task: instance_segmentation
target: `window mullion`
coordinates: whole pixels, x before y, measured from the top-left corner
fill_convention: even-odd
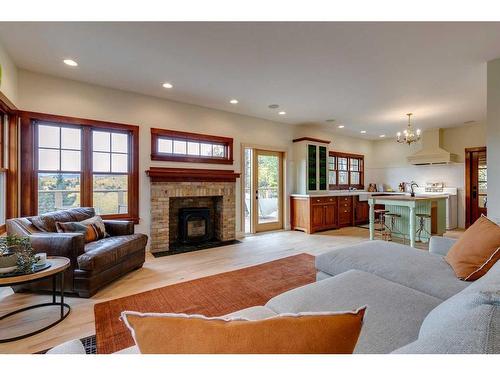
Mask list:
[[[86,207],[93,207],[92,191],[93,187],[92,180],[93,179],[92,172],[93,151],[92,148],[92,128],[88,127],[82,127],[82,138],[81,151],[82,169],[81,174],[82,178],[81,191],[81,206]]]

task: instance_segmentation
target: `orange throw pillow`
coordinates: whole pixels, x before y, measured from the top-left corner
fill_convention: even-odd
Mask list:
[[[458,278],[467,281],[474,281],[485,275],[500,257],[500,226],[489,220],[486,216],[481,216],[473,225],[468,228],[451,248],[445,258],[448,263],[453,269]]]
[[[146,354],[352,354],[360,334],[365,308],[361,308],[354,312],[305,313],[299,314],[282,314],[266,319],[253,321],[240,318],[210,318],[200,315],[141,313],[125,311],[120,316],[130,330],[141,353]]]

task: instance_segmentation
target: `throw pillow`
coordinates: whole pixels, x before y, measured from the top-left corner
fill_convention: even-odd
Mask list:
[[[466,281],[474,281],[485,275],[500,257],[500,226],[489,220],[486,216],[481,216],[473,225],[468,228],[451,248],[445,258],[448,263],[453,269],[457,277]]]
[[[242,318],[225,318],[219,317],[209,318],[201,315],[142,313],[126,311],[121,313],[121,317],[130,331],[141,353],[146,354],[352,354],[361,330],[365,308],[352,312],[329,312],[290,314],[283,314],[261,320],[249,320]]]
[[[104,223],[100,216],[94,216],[94,217],[78,222],[56,222],[56,228],[59,233],[83,233],[85,238],[86,243],[99,240],[104,238],[107,236]]]

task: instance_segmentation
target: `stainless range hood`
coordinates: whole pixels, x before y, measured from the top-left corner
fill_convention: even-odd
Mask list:
[[[431,129],[426,131],[422,135],[422,148],[411,156],[407,157],[408,163],[415,165],[425,165],[448,164],[453,163],[457,161],[457,155],[449,152],[441,147],[442,129]]]

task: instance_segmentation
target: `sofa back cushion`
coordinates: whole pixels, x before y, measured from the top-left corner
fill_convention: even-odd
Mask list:
[[[485,216],[481,216],[473,225],[468,228],[451,248],[444,259],[450,264],[459,279],[467,281],[474,281],[485,275],[488,271],[500,258],[500,226],[490,220]]]
[[[395,353],[484,353],[500,353],[500,262],[497,262],[485,276],[473,283],[462,291],[440,304],[429,313],[421,325],[418,340],[396,351]]]
[[[80,208],[75,208],[64,210],[56,211],[41,215],[28,218],[35,227],[39,230],[43,232],[57,232],[56,222],[77,222],[85,220],[95,216],[95,212],[94,208],[90,207],[82,207]]]

